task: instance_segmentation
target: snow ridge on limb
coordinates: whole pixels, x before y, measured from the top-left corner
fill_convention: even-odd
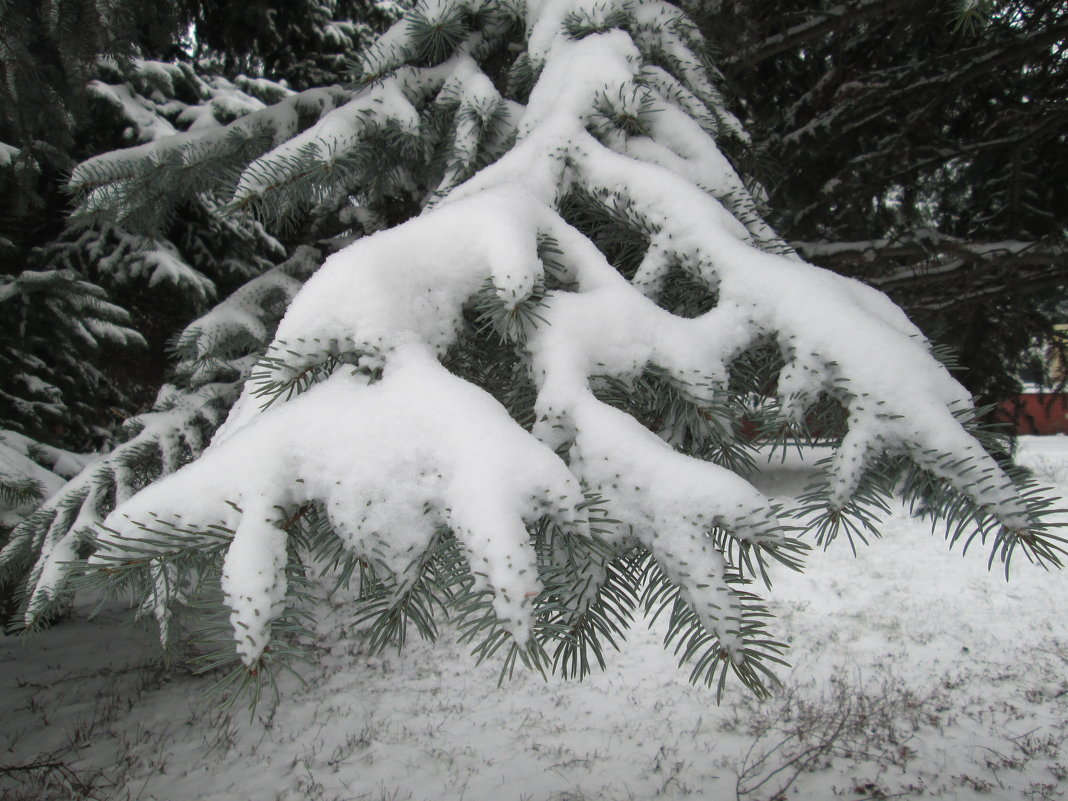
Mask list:
[[[907,318],[879,292],[780,254],[744,184],[718,150],[711,124],[673,124],[697,101],[722,121],[689,24],[667,3],[546,0],[525,7],[473,0],[425,4],[381,40],[350,110],[328,123],[323,147],[309,134],[262,157],[262,169],[286,171],[303,154],[345,150],[363,103],[373,101],[385,119],[404,120],[410,135],[440,107],[501,108],[499,136],[483,137],[469,114],[423,141],[447,166],[422,186],[423,214],[334,254],[295,298],[225,423],[200,458],[126,502],[105,519],[92,563],[121,574],[135,557],[157,565],[178,564],[191,543],[214,526],[221,541],[221,587],[243,669],[254,674],[269,663],[278,626],[288,617],[289,587],[323,562],[359,582],[381,642],[403,639],[405,620],[432,637],[434,607],[457,609],[484,656],[510,642],[507,659],[581,675],[622,633],[636,607],[670,612],[670,639],[695,680],[722,687],[731,672],[757,693],[765,691],[785,647],[767,632],[766,611],[748,587],[775,562],[797,569],[804,548],[771,504],[719,455],[739,442],[745,397],[778,385],[774,424],[800,428],[819,403],[837,404],[847,432],[810,502],[819,535],[830,538],[859,496],[886,497],[898,476],[873,484],[871,466],[884,455],[919,467],[998,530],[996,548],[1019,542],[1039,561],[1057,563],[1060,540],[1043,532],[1040,505],[1024,496],[958,419],[969,402]],[[613,253],[610,240],[566,212],[576,192],[646,244],[637,258]],[[685,281],[708,302],[677,313],[668,296]],[[176,577],[158,609],[182,606],[193,571]]]
[[[24,435],[12,431],[0,430],[0,526],[12,528],[42,501],[57,490],[84,467],[88,457],[39,443]]]

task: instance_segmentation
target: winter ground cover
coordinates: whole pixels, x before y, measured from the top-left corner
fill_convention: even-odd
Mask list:
[[[149,637],[116,633],[117,608],[89,621],[84,608],[34,641],[0,638],[0,800],[14,799],[339,799],[505,799],[526,800],[688,798],[730,799],[1063,798],[1068,787],[1068,626],[1061,612],[1068,601],[1068,576],[1015,563],[1010,584],[980,548],[963,558],[902,510],[887,521],[883,538],[863,548],[857,560],[844,540],[811,557],[806,574],[779,573],[771,601],[791,642],[793,667],[782,672],[784,688],[767,702],[756,702],[739,687],[730,688],[720,706],[707,688],[691,686],[660,643],[664,625],[636,626],[621,652],[610,654],[607,669],[579,683],[520,672],[497,688],[497,664],[477,665],[448,629],[437,643],[410,642],[404,652],[370,655],[343,598],[324,603],[317,613],[316,664],[281,682],[281,698],[264,701],[252,717],[242,706],[229,711],[199,697],[206,680],[180,673],[163,676],[153,665]],[[1019,460],[1068,496],[1068,437],[1024,438]],[[801,488],[807,470],[793,459],[766,472],[761,488],[782,498]]]

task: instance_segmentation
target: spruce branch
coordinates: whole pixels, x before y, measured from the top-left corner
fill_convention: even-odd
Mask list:
[[[215,575],[233,641],[207,663],[242,662],[225,680],[245,687],[304,634],[293,611],[308,581],[356,587],[373,648],[403,643],[412,631],[431,639],[447,614],[480,659],[500,657],[503,678],[516,666],[582,676],[620,643],[637,610],[667,619],[667,642],[696,681],[723,692],[731,675],[759,696],[769,692],[785,653],[755,588],[781,568],[797,570],[808,548],[797,535],[804,527],[824,546],[843,533],[854,546],[877,534],[896,491],[951,522],[950,541],[986,541],[1007,563],[1015,553],[1057,565],[1064,540],[1051,532],[1046,495],[1014,482],[971,425],[968,396],[937,361],[916,327],[882,294],[797,260],[762,219],[758,186],[742,177],[719,144],[745,138],[723,101],[697,31],[672,5],[656,0],[607,0],[595,6],[551,3],[515,8],[460,0],[422,4],[365,55],[362,85],[307,112],[317,121],[239,168],[230,203],[278,219],[295,209],[351,206],[354,215],[412,210],[410,219],[355,242],[328,262],[294,299],[261,357],[245,340],[235,352],[257,365],[209,448],[167,480],[152,484],[108,513],[94,547],[136,566],[148,597],[180,597],[195,574]],[[772,503],[741,475],[752,468],[756,444],[829,446],[831,454],[795,511]],[[138,525],[153,514],[166,516],[167,530],[196,547],[199,530],[231,531],[220,563],[184,570],[157,528]],[[91,487],[76,505],[57,510],[45,537],[71,530],[84,500],[109,507],[108,491]],[[30,604],[58,597],[64,583],[41,581]],[[137,465],[115,462],[116,486],[133,486]],[[170,515],[182,498],[197,498],[178,523]],[[192,342],[182,343],[201,371],[209,368]],[[62,537],[35,568],[42,577]],[[250,130],[255,114],[239,119],[234,130]]]

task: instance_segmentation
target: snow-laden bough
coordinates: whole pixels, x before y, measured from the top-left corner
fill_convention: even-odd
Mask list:
[[[571,671],[623,628],[641,592],[648,610],[670,609],[675,647],[700,679],[722,683],[730,669],[760,692],[784,648],[765,632],[764,609],[746,587],[773,559],[796,569],[803,548],[774,506],[741,475],[696,446],[696,428],[614,402],[606,386],[633,393],[652,373],[658,392],[710,431],[738,438],[739,422],[721,399],[738,396],[739,364],[761,349],[777,354],[771,391],[777,424],[802,428],[815,405],[830,400],[841,409],[846,428],[815,497],[824,522],[844,516],[872,486],[872,464],[903,459],[951,490],[1007,555],[1020,543],[1029,555],[1056,563],[1057,539],[1041,533],[1038,511],[964,425],[971,399],[934,357],[923,335],[884,294],[800,261],[772,232],[717,141],[743,137],[697,55],[701,38],[675,7],[656,0],[543,0],[518,7],[481,0],[424,3],[364,57],[366,86],[345,102],[331,98],[317,124],[255,159],[236,183],[234,203],[252,208],[312,161],[326,162],[385,126],[418,139],[423,111],[439,101],[456,111],[446,164],[416,219],[359,240],[330,258],[295,297],[266,353],[213,442],[197,460],[126,501],[104,520],[91,561],[107,570],[166,559],[176,537],[185,548],[221,535],[227,542],[219,579],[241,661],[254,671],[265,659],[305,547],[320,561],[365,575],[391,614],[417,614],[404,606],[418,590],[444,605],[481,609],[527,659],[538,664],[553,641],[557,665]],[[627,276],[567,209],[576,196],[634,224],[645,236],[644,254]],[[472,336],[493,339],[512,354],[510,379],[484,387],[457,366]],[[664,297],[681,274],[710,299],[700,314],[676,314]],[[44,570],[33,592],[38,600],[60,591],[61,570]],[[508,74],[487,66],[510,36],[518,42]],[[296,95],[259,115],[266,119],[307,100]]]

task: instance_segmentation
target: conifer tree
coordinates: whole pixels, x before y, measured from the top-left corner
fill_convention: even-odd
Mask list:
[[[0,306],[4,310],[0,332],[0,429],[19,448],[5,449],[0,460],[0,480],[15,509],[26,509],[28,501],[43,499],[25,459],[27,454],[50,453],[57,445],[87,451],[112,443],[117,423],[136,409],[145,383],[158,384],[163,371],[151,365],[152,357],[162,362],[167,342],[195,314],[204,310],[217,293],[258,275],[286,254],[282,245],[252,220],[222,218],[208,202],[185,203],[180,218],[168,224],[166,231],[135,233],[109,223],[70,226],[53,241],[33,247],[10,248],[9,275],[0,274]],[[87,112],[97,116],[100,129],[117,128],[124,133],[112,141],[151,141],[191,125],[203,129],[264,106],[257,93],[275,101],[290,91],[265,79],[241,81],[252,93],[219,76],[200,77],[190,66],[131,59],[101,61],[88,88]],[[149,365],[146,376],[131,367],[129,361]],[[47,468],[47,460],[30,463]],[[36,488],[27,494],[17,488]],[[25,445],[26,436],[37,444]]]
[[[18,145],[0,145],[0,188],[5,189],[0,236],[1,275],[0,390],[0,484],[4,503],[0,545],[5,544],[9,528],[54,493],[35,521],[85,500],[86,479],[73,476],[89,460],[64,451],[60,471],[54,472],[56,445],[87,451],[124,443],[87,468],[87,475],[110,475],[107,506],[152,478],[195,456],[236,395],[225,389],[248,373],[240,358],[250,346],[261,351],[278,315],[280,296],[257,277],[292,252],[249,216],[224,215],[208,195],[191,196],[147,224],[123,226],[85,214],[57,233],[60,207],[68,200],[55,179],[77,156],[167,137],[182,131],[214,129],[292,94],[286,81],[350,58],[360,41],[399,13],[396,2],[286,3],[281,28],[242,28],[243,41],[232,41],[235,26],[218,25],[227,11],[210,3],[151,7],[69,0],[47,20],[18,5],[0,10],[0,18],[11,22],[0,35],[6,45],[0,57],[6,103],[0,115],[0,137]],[[248,280],[238,296],[258,295],[239,324],[219,325],[234,302],[229,298],[209,316],[212,330],[178,336],[178,364],[153,405],[173,338],[195,315]],[[176,53],[180,34],[192,24],[201,59],[152,60],[148,54]],[[219,45],[241,56],[249,74],[216,75]],[[262,2],[241,11],[262,22],[279,21],[277,4]],[[306,250],[284,267],[289,284],[306,274]],[[227,369],[187,369],[193,350],[200,361],[217,358]],[[160,456],[159,442],[180,444],[181,459]],[[286,74],[281,83],[264,77],[261,70],[272,66]],[[316,54],[307,64],[286,63],[310,47]],[[124,433],[116,424],[136,409],[152,411],[127,420]],[[255,49],[270,46],[272,63],[265,65]],[[190,420],[199,421],[200,434],[189,436]],[[49,120],[51,111],[61,112],[60,126]]]
[[[757,162],[767,179],[775,227],[807,259],[885,290],[929,336],[954,348],[964,369],[959,377],[971,391],[993,401],[1019,393],[1022,368],[1039,378],[1048,366],[1034,360],[1035,342],[1065,344],[1054,327],[1064,319],[1064,289],[1068,284],[1068,251],[1064,221],[1068,198],[1068,160],[1065,156],[1068,104],[1063,88],[1068,80],[1068,5],[1052,0],[935,3],[907,0],[839,5],[800,0],[756,0],[744,3],[691,3],[703,29],[725,49],[720,63],[761,155]]]
[[[285,80],[290,87],[298,90],[336,82],[350,60],[379,33],[402,16],[413,3],[408,0],[259,0],[238,5],[214,0],[189,0],[191,22],[196,32],[196,53],[207,63],[217,65],[220,73],[231,76],[241,74]]]
[[[108,409],[124,407],[127,399],[101,367],[108,358],[146,344],[125,310],[91,277],[71,264],[56,263],[38,249],[61,232],[66,198],[58,189],[65,173],[88,153],[81,132],[87,116],[84,87],[102,56],[125,60],[139,46],[171,40],[173,16],[165,4],[97,3],[90,0],[73,0],[48,4],[16,1],[0,4],[0,302],[0,363],[0,426],[56,445],[85,450],[105,442],[115,417]],[[134,5],[146,11],[141,25],[130,19]],[[102,146],[110,149],[123,143],[120,138]]]
[[[18,1],[0,7],[0,205],[0,272],[13,287],[33,286],[33,304],[18,312],[9,308],[0,323],[0,358],[20,364],[0,375],[0,425],[57,445],[84,450],[106,446],[123,416],[151,401],[166,364],[166,342],[208,305],[287,256],[282,244],[251,219],[223,216],[206,197],[189,197],[146,225],[122,226],[85,217],[62,226],[69,197],[61,188],[61,177],[86,156],[195,129],[218,127],[292,94],[286,83],[345,63],[361,42],[399,13],[397,3],[359,1],[278,4],[266,0],[236,9],[213,2],[142,3],[65,0],[52,8]],[[66,336],[72,328],[99,325],[77,311],[90,308],[86,294],[110,302],[109,319],[126,325],[125,347],[97,348],[90,358],[86,343]],[[53,329],[56,351],[78,350],[79,360],[58,362],[50,375],[42,366],[40,340],[26,335],[34,326]],[[219,47],[245,67],[247,74],[211,72],[223,63]],[[201,58],[196,61],[178,47],[191,30]],[[66,320],[57,325],[47,309],[64,306]],[[285,75],[281,83],[264,76],[265,68]],[[92,365],[112,364],[105,379]],[[257,23],[238,26],[239,16]]]
[[[226,290],[264,269],[264,253],[278,259],[280,245],[246,225],[222,224],[203,210],[183,209],[183,219],[196,224],[145,237],[110,226],[99,229],[63,226],[68,196],[61,189],[62,176],[81,158],[95,152],[171,134],[188,126],[227,122],[262,102],[221,78],[202,80],[191,67],[136,58],[139,50],[174,47],[174,28],[181,28],[173,9],[138,6],[145,18],[138,22],[132,4],[69,0],[52,8],[30,3],[10,3],[0,9],[0,74],[2,78],[0,124],[0,281],[4,313],[0,319],[0,429],[16,431],[50,445],[86,451],[109,444],[118,422],[137,408],[147,382],[158,386],[162,369],[137,376],[127,363],[143,365],[163,353],[163,342],[214,298],[217,280]]]
[[[132,590],[167,638],[179,613],[215,609],[231,641],[207,665],[237,664],[228,679],[251,683],[293,652],[307,593],[317,580],[354,585],[375,645],[403,641],[410,627],[432,638],[439,610],[452,612],[479,654],[581,676],[619,641],[637,610],[670,617],[668,641],[698,680],[721,689],[731,673],[759,694],[769,686],[786,647],[772,635],[756,586],[781,568],[801,569],[807,530],[818,544],[878,536],[878,518],[896,488],[917,507],[948,522],[947,537],[965,547],[980,539],[1007,568],[1014,555],[1058,565],[1062,541],[1045,526],[1046,501],[983,449],[969,398],[916,327],[882,293],[802,262],[762,220],[760,188],[744,180],[723,152],[744,152],[747,136],[723,102],[697,30],[675,6],[660,0],[423,1],[361,57],[352,87],[306,89],[218,128],[188,131],[88,160],[72,173],[82,213],[148,227],[196,197],[276,225],[312,219],[311,229],[356,240],[329,258],[294,298],[261,356],[253,344],[273,334],[259,318],[238,358],[253,365],[232,409],[201,455],[194,444],[156,442],[154,459],[187,465],[127,498],[141,480],[121,481],[122,461],[84,479],[81,495],[26,522],[0,556],[0,578],[33,561],[23,613],[31,627],[82,582],[106,591]],[[798,509],[780,510],[746,480],[757,444],[834,444]],[[248,322],[250,298],[237,300],[223,323]],[[207,352],[195,343],[187,354],[196,370]]]

